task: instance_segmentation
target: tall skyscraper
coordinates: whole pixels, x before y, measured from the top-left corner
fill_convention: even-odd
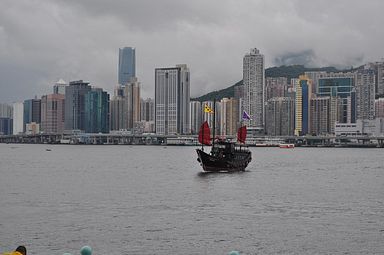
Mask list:
[[[0,103],[0,135],[11,135],[13,132],[13,118],[12,120],[13,114],[13,108],[11,105],[5,104]]]
[[[125,47],[119,49],[119,54],[118,75],[118,82],[120,85],[124,85],[129,82],[131,78],[136,77],[136,63],[135,52],[135,48],[131,47]]]
[[[85,131],[85,94],[91,90],[91,86],[89,86],[89,82],[85,82],[82,80],[77,81],[73,81],[68,84],[70,85],[66,87],[65,96],[65,130],[80,130]]]
[[[12,118],[13,112],[13,107],[11,105],[0,103],[0,117],[7,118]]]
[[[295,111],[295,135],[300,135],[300,136],[308,134],[310,130],[310,123],[311,119],[310,112],[310,102],[312,95],[312,81],[308,77],[304,75],[300,75],[298,80],[296,84],[296,88]]]
[[[13,119],[8,117],[0,117],[0,135],[11,135],[13,131]]]
[[[154,111],[155,107],[154,103],[154,99],[150,98],[146,98],[148,99],[141,99],[141,121],[154,121]]]
[[[202,121],[202,111],[201,102],[197,101],[190,101],[190,129],[192,134],[198,134]]]
[[[176,67],[166,68],[155,68],[155,125],[156,133],[165,135],[172,134],[186,134],[190,133],[190,119],[189,115],[190,99],[190,73],[187,65],[176,65]]]
[[[265,74],[264,59],[264,55],[260,54],[259,49],[253,48],[255,49],[251,49],[250,53],[246,54],[243,59],[243,73],[244,95],[243,109],[251,116],[251,119],[247,125],[253,127],[263,130],[264,128],[264,111],[265,89]]]
[[[23,122],[24,120],[23,116],[24,110],[24,105],[21,101],[20,103],[13,103],[13,134],[16,135],[24,132]]]
[[[25,133],[27,123],[28,124],[34,122],[39,124],[41,121],[41,99],[35,99],[37,98],[33,99],[25,100],[24,102],[23,109],[24,107],[23,120],[23,129]]]
[[[374,70],[370,69],[365,69],[357,72],[356,75],[356,87],[355,85],[356,93],[356,115],[357,119],[364,119],[373,120],[375,117],[375,74]]]
[[[220,113],[221,115],[220,120],[221,118],[220,125],[220,135],[223,136],[232,136],[237,134],[237,130],[240,125],[239,120],[239,112],[238,105],[239,107],[238,100],[237,100],[233,98],[223,98],[221,101],[221,109]]]
[[[310,133],[313,134],[318,135],[322,135],[330,133],[331,129],[331,126],[335,124],[334,123],[330,123],[330,119],[331,97],[313,97],[310,102],[311,112],[311,120]]]
[[[356,110],[355,93],[355,74],[349,72],[347,73],[331,73],[323,74],[318,80],[318,89],[317,96],[322,97],[327,96],[332,97],[336,97],[338,102],[338,106],[340,109],[340,115],[339,113],[337,121],[341,123],[356,123],[356,115],[355,108]]]
[[[377,76],[376,93],[377,95],[384,96],[384,62],[379,62],[377,65]]]
[[[384,97],[382,97],[375,100],[375,117],[378,118],[384,118]]]
[[[114,130],[114,131],[118,130],[127,129],[126,124],[126,102],[125,98],[121,95],[120,96],[116,95],[110,100],[110,130]]]
[[[53,94],[42,96],[41,103],[41,123],[40,128],[44,133],[48,134],[52,133],[57,134],[63,133],[64,129],[64,123],[65,109],[64,105],[65,101],[65,95],[60,93],[55,93],[57,94]]]
[[[294,108],[295,106],[295,102],[293,98],[289,97],[273,97],[267,101],[266,110],[266,118],[265,125],[267,134],[273,136],[289,136],[294,134],[295,114]]]
[[[127,129],[133,129],[135,123],[140,121],[141,117],[140,110],[141,110],[140,103],[141,98],[140,95],[140,82],[138,82],[136,77],[133,77],[130,81],[130,82],[125,85],[123,89],[124,92],[123,92],[126,104],[126,113]]]
[[[141,102],[140,94],[141,86],[136,77],[133,77],[129,82],[122,86],[116,87],[114,96],[110,102],[110,112],[111,130],[132,130],[137,122],[141,121],[141,107],[140,100]]]
[[[318,93],[318,82],[319,78],[328,76],[327,75],[327,72],[323,71],[309,71],[304,73],[310,80],[312,80],[312,91],[314,94]]]
[[[109,133],[109,94],[100,88],[93,88],[85,94],[85,119],[84,128],[86,133]]]
[[[267,77],[266,80],[266,86],[265,91],[266,89],[265,98],[265,102],[272,98],[277,97],[285,97],[287,96],[288,86],[288,82],[286,77]]]
[[[65,89],[67,85],[67,83],[62,79],[61,79],[55,83],[53,87],[53,94],[65,94]]]

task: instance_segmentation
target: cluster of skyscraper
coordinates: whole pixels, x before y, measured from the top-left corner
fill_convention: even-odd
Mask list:
[[[108,93],[99,88],[94,88],[82,80],[69,82],[59,81],[53,86],[53,94],[45,95],[40,98],[26,100],[22,103],[15,103],[11,106],[0,103],[0,134],[18,134],[23,133],[32,134],[40,132],[60,134],[67,132],[106,133],[110,132],[155,133],[160,135],[197,134],[202,122],[207,121],[213,127],[213,114],[204,112],[204,106],[208,106],[216,111],[216,134],[223,136],[234,135],[240,125],[245,124],[253,135],[287,136],[294,135],[314,135],[362,133],[375,134],[384,132],[384,63],[380,62],[368,64],[352,72],[329,73],[325,72],[307,72],[300,76],[289,80],[285,77],[265,77],[264,57],[255,47],[243,57],[243,84],[236,86],[233,98],[223,98],[214,105],[213,101],[190,101],[190,70],[185,64],[155,69],[155,98],[142,99],[140,95],[141,85],[136,75],[136,48],[126,47],[119,50],[118,75],[118,83],[111,98]],[[249,121],[241,118],[244,110],[252,117]]]
[[[108,133],[111,131],[132,131],[142,128],[139,132],[144,132],[146,127],[149,132],[153,132],[154,110],[154,103],[152,99],[148,99],[144,100],[140,98],[140,84],[136,76],[135,63],[135,49],[130,47],[126,47],[119,50],[118,77],[119,85],[115,88],[114,95],[111,99],[109,94],[100,88],[91,87],[89,83],[82,80],[67,82],[60,80],[53,86],[53,94],[45,95],[38,99],[32,99],[19,103],[15,103],[11,106],[4,104],[0,104],[0,134],[19,134],[23,133],[30,134],[42,133],[55,134],[80,132],[83,133]]]
[[[243,84],[235,87],[235,97],[230,99],[224,99],[216,105],[217,112],[216,123],[219,123],[216,133],[223,135],[234,135],[241,122],[247,125],[252,135],[268,135],[273,136],[346,134],[350,135],[365,134],[376,135],[384,133],[384,62],[371,63],[352,72],[329,73],[325,72],[307,72],[297,78],[289,80],[285,77],[265,77],[264,56],[255,48],[243,57]],[[209,120],[209,116],[200,117],[204,105],[212,106],[213,102],[191,102],[191,132],[195,133],[202,121]],[[251,120],[241,120],[243,110],[251,116]],[[227,111],[230,103],[231,111]]]

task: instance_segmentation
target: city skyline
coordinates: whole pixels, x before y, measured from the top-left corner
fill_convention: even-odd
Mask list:
[[[382,34],[377,32],[383,21],[380,11],[384,5],[381,1],[362,2],[358,1],[321,1],[310,3],[303,1],[264,1],[241,2],[222,1],[209,3],[181,1],[164,1],[160,4],[155,1],[134,2],[130,1],[119,1],[108,4],[84,1],[5,1],[0,4],[0,102],[13,103],[35,95],[40,96],[49,93],[52,84],[60,78],[67,81],[84,79],[112,94],[114,86],[118,83],[116,75],[118,62],[117,49],[127,45],[137,48],[137,75],[142,82],[143,98],[150,97],[154,94],[154,69],[159,66],[168,66],[180,63],[186,63],[194,74],[191,84],[191,96],[194,97],[233,84],[241,79],[241,57],[249,48],[257,46],[266,57],[266,67],[287,64],[305,64],[309,66],[325,66],[350,67],[381,59],[384,55],[380,42],[384,39]],[[305,32],[305,40],[297,40],[297,32]],[[177,11],[170,15],[170,9]],[[370,19],[360,18],[366,16]]]

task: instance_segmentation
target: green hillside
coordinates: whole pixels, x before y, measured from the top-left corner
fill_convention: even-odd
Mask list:
[[[339,70],[334,67],[310,68],[308,68],[302,65],[292,65],[290,66],[285,66],[266,68],[265,73],[266,77],[287,77],[289,81],[292,78],[298,78],[299,75],[304,74],[304,72],[313,71],[339,72]],[[219,100],[225,97],[229,98],[234,96],[234,86],[242,85],[243,81],[241,79],[240,81],[222,90],[214,91],[196,98],[192,98],[191,100],[198,101],[211,101],[214,99]]]

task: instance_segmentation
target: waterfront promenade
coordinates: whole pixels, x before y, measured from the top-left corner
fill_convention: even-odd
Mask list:
[[[0,143],[17,143],[40,144],[82,144],[105,145],[195,145],[199,145],[197,135],[168,135],[146,134],[91,134],[81,133],[79,134],[56,134],[16,135],[0,136]],[[297,146],[328,147],[384,147],[384,136],[377,137],[371,136],[277,136],[273,137],[269,136],[252,136],[247,138],[246,144],[249,146],[277,146],[282,143],[291,143]],[[236,139],[236,137],[229,136],[227,139]]]

